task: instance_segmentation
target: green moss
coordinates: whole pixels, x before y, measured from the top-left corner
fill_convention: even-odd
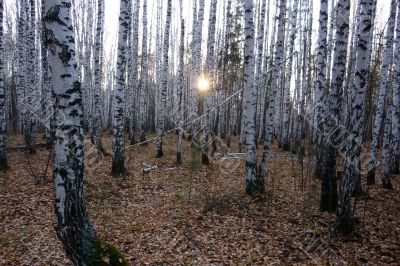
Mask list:
[[[94,244],[96,252],[95,258],[92,261],[92,262],[91,266],[127,266],[129,265],[122,253],[114,246],[111,244],[101,240],[97,240]]]

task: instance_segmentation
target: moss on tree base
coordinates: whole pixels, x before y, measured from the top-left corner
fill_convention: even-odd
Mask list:
[[[97,239],[94,244],[95,249],[96,253],[95,256],[92,261],[91,266],[127,266],[129,265],[122,253],[114,246],[111,244],[106,242],[99,239]]]

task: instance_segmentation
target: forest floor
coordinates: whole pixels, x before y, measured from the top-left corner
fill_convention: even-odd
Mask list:
[[[227,160],[216,157],[209,166],[203,166],[196,161],[200,156],[197,151],[191,153],[193,158],[189,159],[189,143],[184,141],[183,167],[175,167],[175,135],[164,137],[165,156],[161,159],[155,159],[155,144],[134,147],[126,150],[126,165],[130,173],[123,177],[113,177],[110,172],[111,166],[111,140],[109,136],[103,139],[108,155],[101,157],[94,152],[88,139],[86,147],[86,174],[85,187],[89,216],[102,239],[114,244],[122,251],[131,264],[168,265],[319,265],[330,263],[336,265],[400,265],[400,176],[393,177],[394,191],[386,190],[377,185],[365,187],[366,195],[353,201],[358,222],[356,232],[348,237],[335,237],[329,233],[334,215],[320,212],[318,208],[319,196],[319,181],[312,178],[314,161],[306,157],[302,168],[298,160],[288,152],[282,152],[276,145],[272,149],[272,155],[269,165],[269,176],[266,183],[267,193],[254,198],[245,195],[244,168],[244,158]],[[50,151],[45,149],[38,149],[37,155],[27,156],[22,149],[9,151],[10,171],[0,174],[0,265],[70,265],[55,232],[54,193],[50,167],[44,181],[42,176],[45,171]],[[9,138],[9,148],[24,144],[21,136]],[[157,169],[143,175],[143,163],[157,165]],[[235,144],[232,151],[237,152],[239,147]]]

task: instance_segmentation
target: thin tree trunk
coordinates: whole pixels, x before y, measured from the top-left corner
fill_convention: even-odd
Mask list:
[[[4,59],[3,42],[3,14],[4,4],[3,0],[0,0],[0,171],[6,170],[8,167],[6,151],[5,149],[6,145],[6,117],[5,94],[4,81],[3,79],[4,75],[3,71],[4,67],[3,57]]]
[[[171,24],[172,8],[172,0],[168,0],[167,5],[167,13],[165,30],[164,34],[163,49],[164,49],[163,54],[163,61],[161,86],[160,103],[160,113],[158,117],[157,130],[157,157],[160,158],[164,156],[163,149],[163,136],[165,128],[165,123],[166,101],[168,85],[168,72],[169,60],[168,53],[170,44],[169,41]]]
[[[378,148],[380,134],[382,125],[385,102],[385,98],[387,98],[387,94],[386,91],[389,84],[389,69],[391,66],[393,55],[393,43],[395,26],[396,8],[396,0],[391,0],[391,6],[390,15],[387,27],[386,34],[386,42],[384,51],[383,60],[381,71],[381,76],[379,90],[378,99],[376,107],[376,112],[373,130],[372,133],[371,151],[370,158],[368,163],[368,167],[367,184],[375,184],[375,178],[376,156]]]
[[[121,0],[119,23],[118,50],[116,77],[116,85],[114,93],[113,112],[113,153],[112,172],[115,174],[122,174],[126,172],[124,161],[124,114],[125,116],[124,108],[126,80],[126,50],[128,31],[128,26],[131,22],[131,15],[130,10],[128,7],[128,0]]]

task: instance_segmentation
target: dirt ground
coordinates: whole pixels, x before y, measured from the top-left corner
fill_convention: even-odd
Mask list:
[[[334,237],[330,232],[334,215],[318,211],[319,192],[319,181],[312,178],[314,165],[311,155],[306,157],[302,168],[299,160],[288,152],[283,152],[274,145],[269,166],[269,174],[266,184],[267,192],[263,195],[253,198],[245,196],[244,159],[224,160],[218,155],[208,167],[199,164],[200,154],[189,147],[189,142],[184,141],[183,167],[175,167],[176,136],[170,135],[165,138],[165,156],[161,159],[155,159],[155,144],[133,147],[126,150],[126,165],[130,173],[123,177],[113,177],[110,172],[111,166],[111,141],[109,136],[103,139],[107,153],[103,158],[94,151],[88,139],[86,146],[86,172],[85,189],[89,216],[100,237],[118,247],[132,265],[321,265],[329,263],[335,265],[400,265],[400,176],[393,177],[394,191],[386,190],[377,185],[364,188],[367,194],[353,201],[356,211],[357,231],[349,237]],[[0,174],[0,265],[70,265],[55,232],[54,191],[51,174],[51,162],[45,178],[43,178],[51,152],[41,147],[35,156],[27,156],[23,150],[13,150],[9,152],[10,171]],[[9,138],[9,148],[23,144],[22,137]],[[155,170],[143,175],[143,163],[158,166]],[[235,144],[231,152],[239,152]]]

